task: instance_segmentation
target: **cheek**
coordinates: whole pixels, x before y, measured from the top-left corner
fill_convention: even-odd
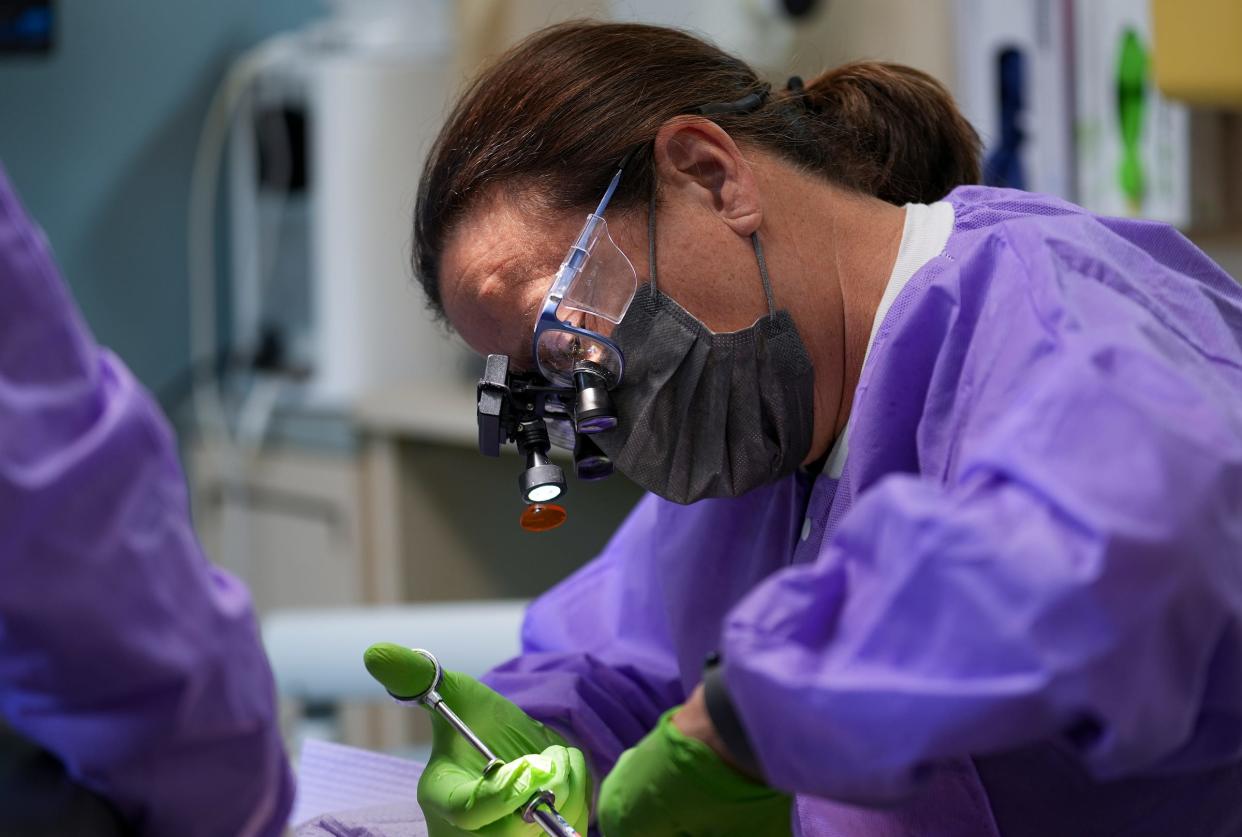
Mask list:
[[[768,311],[756,257],[750,240],[742,238],[717,224],[726,234],[710,229],[691,236],[659,238],[660,249],[657,253],[659,287],[714,332],[721,333],[744,329]]]

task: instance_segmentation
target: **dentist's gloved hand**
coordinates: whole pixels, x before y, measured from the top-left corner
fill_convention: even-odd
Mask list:
[[[582,751],[569,747],[560,735],[531,718],[510,701],[472,677],[446,670],[438,691],[447,703],[506,764],[484,779],[481,774],[486,763],[482,756],[442,718],[434,714],[432,755],[418,785],[418,799],[426,818],[430,837],[458,837],[467,833],[492,837],[531,837],[544,833],[537,825],[524,823],[519,812],[539,788],[548,789],[555,795],[555,804],[561,815],[585,836],[588,824],[591,789],[589,772]]]
[[[623,755],[601,785],[597,819],[605,837],[659,837],[745,835],[752,837],[790,837],[792,798],[748,778],[723,761],[705,742],[679,731],[672,719],[681,706],[664,714],[653,731]]]

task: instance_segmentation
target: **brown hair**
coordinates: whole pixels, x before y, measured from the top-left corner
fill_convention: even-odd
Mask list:
[[[413,263],[432,307],[441,311],[438,270],[445,239],[477,198],[499,184],[523,189],[548,209],[592,207],[602,194],[626,150],[653,138],[665,121],[709,103],[732,102],[766,87],[746,63],[685,32],[647,25],[574,21],[544,29],[517,45],[474,80],[457,103],[428,155],[416,204]],[[978,182],[979,139],[941,84],[923,72],[897,64],[856,62],[825,72],[803,87],[778,91],[754,112],[711,116],[740,144],[766,149],[834,183],[897,204],[937,201],[957,185]],[[639,154],[630,165],[609,208],[625,210],[647,201],[655,182],[650,154]]]

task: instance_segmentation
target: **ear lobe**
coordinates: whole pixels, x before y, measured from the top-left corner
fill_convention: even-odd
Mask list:
[[[710,120],[699,117],[685,117],[665,123],[657,135],[654,145],[654,159],[663,187],[680,191],[715,214],[738,235],[748,237],[759,228],[762,214],[756,178],[750,166],[728,133]]]

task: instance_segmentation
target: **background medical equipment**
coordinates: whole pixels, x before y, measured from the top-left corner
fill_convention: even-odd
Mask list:
[[[406,255],[411,210],[423,152],[433,139],[453,76],[451,6],[441,0],[349,2],[338,0],[327,18],[260,43],[234,62],[215,93],[202,127],[192,176],[187,228],[191,305],[192,424],[227,484],[244,483],[280,409],[348,412],[360,398],[376,390],[410,386],[434,392],[464,389],[467,377],[459,368],[463,351],[439,331],[410,280]],[[218,518],[217,559],[253,583],[254,534],[246,515],[223,512]],[[231,294],[220,300],[216,270],[216,199],[226,150],[229,162],[233,248]],[[220,311],[232,312],[230,328],[221,329]]]
[[[363,657],[366,669],[398,703],[418,703],[440,716],[488,761],[482,771],[485,776],[505,764],[447,704],[437,690],[444,672],[434,654],[422,649],[413,649],[391,643],[376,643],[368,647]],[[544,788],[535,792],[521,810],[521,816],[527,823],[537,823],[550,837],[578,837],[578,832],[555,810],[555,796]]]
[[[1016,0],[999,3],[994,0],[955,0],[954,7],[957,36],[956,98],[965,116],[972,122],[984,143],[985,183],[1071,197],[1073,193],[1073,122],[1068,7],[1062,0]]]
[[[265,372],[291,372],[306,380],[305,397],[336,402],[401,382],[440,387],[462,383],[464,351],[445,337],[423,304],[416,285],[411,281],[408,257],[411,212],[424,152],[433,140],[453,85],[453,9],[439,0],[396,3],[334,3],[335,16],[271,43],[255,66],[238,68],[228,162],[232,240],[230,356],[238,355]]]

